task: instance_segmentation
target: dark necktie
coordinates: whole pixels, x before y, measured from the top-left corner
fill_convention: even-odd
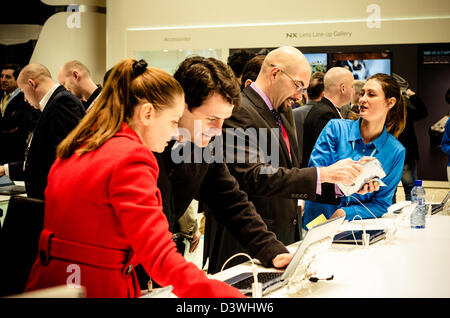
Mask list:
[[[273,109],[271,110],[275,120],[277,123],[280,129],[280,133],[282,129],[282,121],[280,113],[277,110]]]

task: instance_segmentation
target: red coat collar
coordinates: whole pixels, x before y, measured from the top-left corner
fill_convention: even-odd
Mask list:
[[[119,130],[115,135],[115,136],[120,137],[126,137],[130,139],[138,142],[141,144],[143,144],[140,138],[136,133],[129,125],[124,122]]]

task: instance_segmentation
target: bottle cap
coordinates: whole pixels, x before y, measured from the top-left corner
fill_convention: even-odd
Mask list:
[[[422,186],[422,180],[415,180],[414,184],[416,185],[414,186]]]

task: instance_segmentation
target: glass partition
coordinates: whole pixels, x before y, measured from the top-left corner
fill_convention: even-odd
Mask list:
[[[213,57],[217,59],[221,60],[222,56],[222,49],[217,49],[210,48],[206,49],[188,49],[166,50],[142,51],[134,51],[133,56],[137,60],[141,59],[145,59],[150,66],[159,68],[167,72],[172,75],[176,70],[178,66],[185,58],[196,55],[207,57]]]

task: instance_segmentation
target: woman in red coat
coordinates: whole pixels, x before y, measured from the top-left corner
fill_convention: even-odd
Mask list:
[[[204,273],[193,264],[186,261],[176,250],[162,207],[162,199],[157,185],[158,165],[152,151],[161,152],[170,140],[184,109],[184,94],[180,85],[169,74],[155,68],[147,68],[146,62],[127,59],[116,65],[94,107],[58,147],[57,158],[48,176],[48,185],[45,192],[45,221],[39,244],[39,255],[31,271],[26,288],[27,291],[65,284],[80,285],[86,288],[86,297],[140,297],[140,291],[133,266],[141,263],[151,278],[161,286],[173,285],[173,293],[179,297],[244,297],[238,290],[222,282],[208,279]]]

